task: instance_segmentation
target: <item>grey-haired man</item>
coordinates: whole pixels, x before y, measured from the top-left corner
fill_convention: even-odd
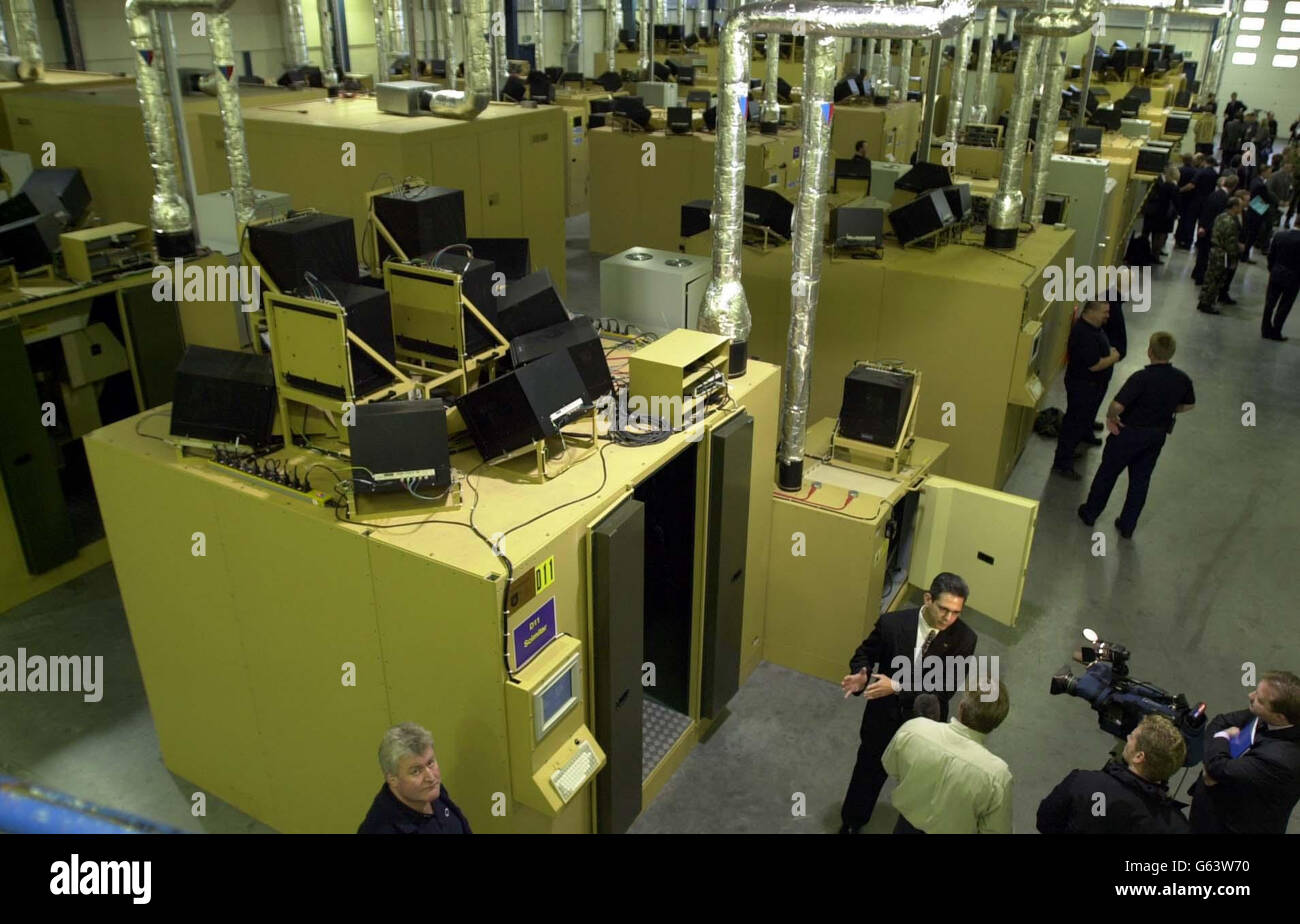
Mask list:
[[[379,749],[379,758],[385,781],[358,830],[359,834],[472,834],[468,820],[451,799],[442,781],[431,734],[421,726],[408,722],[390,728],[385,734]]]

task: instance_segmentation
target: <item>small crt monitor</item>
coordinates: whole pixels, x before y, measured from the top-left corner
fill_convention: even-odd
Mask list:
[[[533,709],[535,742],[540,742],[555,724],[578,703],[582,689],[580,651],[576,653],[564,663],[559,670],[544,682],[533,695]]]

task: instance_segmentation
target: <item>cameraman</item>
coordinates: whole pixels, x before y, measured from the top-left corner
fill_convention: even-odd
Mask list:
[[[1042,834],[1189,834],[1192,828],[1180,810],[1186,806],[1170,798],[1166,780],[1183,765],[1186,758],[1186,744],[1182,735],[1167,717],[1147,714],[1127,737],[1121,760],[1110,760],[1101,771],[1074,770],[1039,805],[1036,828]]]
[[[1300,678],[1293,673],[1277,671],[1263,674],[1256,689],[1249,695],[1250,709],[1216,716],[1208,725],[1202,776],[1192,786],[1191,822],[1194,833],[1285,833],[1290,815],[1300,798]]]

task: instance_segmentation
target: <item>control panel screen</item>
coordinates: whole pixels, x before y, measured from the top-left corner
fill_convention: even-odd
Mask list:
[[[543,729],[547,728],[566,711],[568,707],[574,700],[574,670],[570,669],[566,671],[541,693],[542,720],[541,724]]]

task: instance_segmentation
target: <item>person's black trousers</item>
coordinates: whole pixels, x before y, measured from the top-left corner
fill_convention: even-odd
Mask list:
[[[1231,834],[1213,810],[1203,778],[1199,777],[1190,789],[1192,799],[1189,815],[1189,819],[1193,834]]]
[[[1194,282],[1198,285],[1203,284],[1212,244],[1209,232],[1195,240],[1195,250],[1196,254],[1195,263],[1191,275]]]
[[[1267,287],[1261,324],[1261,333],[1265,335],[1280,335],[1283,326],[1300,291],[1300,276],[1280,268],[1270,274]]]
[[[1128,487],[1124,506],[1118,519],[1119,528],[1126,533],[1133,531],[1145,504],[1151,477],[1167,435],[1163,429],[1153,428],[1123,427],[1117,435],[1110,435],[1105,444],[1102,461],[1094,477],[1083,511],[1085,518],[1090,521],[1096,520],[1105,508],[1119,474],[1128,469]]]
[[[1199,205],[1194,199],[1183,204],[1179,215],[1178,224],[1174,235],[1176,245],[1185,248],[1190,248],[1194,240],[1198,213],[1199,215]]]
[[[925,832],[913,826],[905,817],[900,814],[892,833],[895,834],[925,834]]]
[[[1263,217],[1248,207],[1246,215],[1243,220],[1242,239],[1244,246],[1240,259],[1250,259],[1251,251],[1256,242],[1263,224]],[[1227,290],[1225,285],[1225,295]]]
[[[880,793],[888,776],[880,760],[901,723],[897,710],[881,709],[867,705],[870,712],[866,714],[860,732],[860,745],[851,780],[842,805],[841,818],[843,824],[853,828],[864,827],[869,821]]]
[[[1106,383],[1095,383],[1085,379],[1065,378],[1067,408],[1062,422],[1053,464],[1058,469],[1072,469],[1075,451],[1079,443],[1092,432],[1092,425],[1106,390]]]

